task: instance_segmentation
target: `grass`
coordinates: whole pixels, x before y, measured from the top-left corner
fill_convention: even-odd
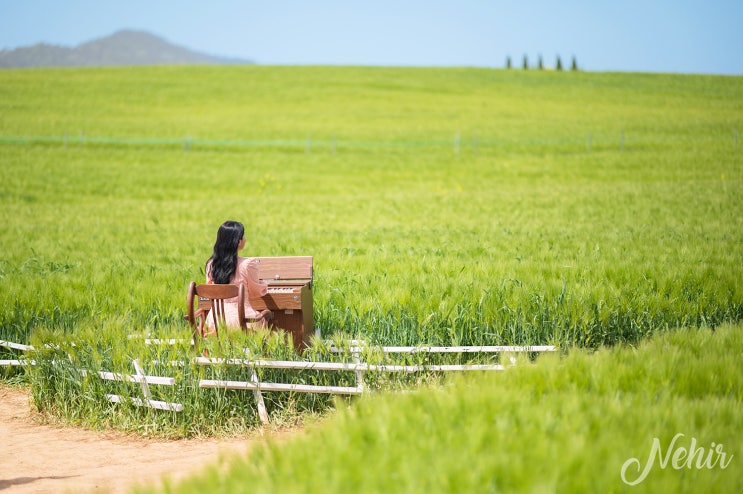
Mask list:
[[[634,347],[625,345],[593,352],[573,348],[568,356],[544,355],[536,363],[522,362],[504,372],[468,375],[450,379],[446,385],[420,389],[412,394],[383,394],[364,398],[292,439],[272,442],[226,464],[214,465],[187,480],[155,489],[141,489],[136,492],[324,492],[699,492],[733,492],[741,482],[741,470],[736,466],[742,442],[743,375],[738,364],[743,348],[743,326],[723,326],[714,331],[689,329],[658,333]],[[648,474],[633,488],[623,482],[621,474],[624,463],[636,457],[644,470],[656,437],[660,442],[662,455],[677,455],[676,469],[670,459],[664,469],[658,456],[654,456]],[[692,452],[692,438],[705,458],[718,444],[713,463],[692,464],[689,468],[679,447]],[[624,480],[634,482],[642,478],[635,466],[626,470]]]
[[[743,127],[743,90],[738,77],[638,74],[550,73],[493,70],[254,66],[0,70],[0,203],[4,215],[0,238],[0,338],[20,343],[77,343],[72,360],[93,370],[131,372],[131,359],[154,352],[127,336],[183,337],[189,333],[183,319],[187,283],[201,279],[218,224],[227,219],[243,220],[249,228],[246,255],[314,255],[315,324],[329,337],[360,337],[378,345],[555,344],[564,349],[636,342],[659,331],[680,327],[713,327],[743,319],[743,186],[740,152],[732,137]],[[101,389],[48,389],[31,375],[39,405],[74,420],[129,428],[142,418],[132,411],[104,420],[105,403],[75,408]],[[177,422],[155,418],[167,435],[205,434],[211,425],[192,426],[194,415]],[[238,411],[212,409],[210,424],[225,424]],[[47,379],[70,371],[44,366]],[[255,417],[246,415],[234,428],[250,427]],[[292,407],[293,399],[275,404],[276,413]],[[175,348],[173,358],[187,358],[187,349]],[[196,391],[177,389],[196,403]],[[307,410],[323,410],[327,402],[306,406]],[[0,348],[0,359],[19,353]]]

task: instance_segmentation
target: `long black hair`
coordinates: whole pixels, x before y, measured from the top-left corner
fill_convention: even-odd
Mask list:
[[[240,242],[244,236],[244,227],[242,223],[235,221],[225,221],[219,228],[213,250],[213,253],[209,260],[211,261],[210,272],[212,280],[216,284],[228,284],[236,270],[238,258],[238,247]]]

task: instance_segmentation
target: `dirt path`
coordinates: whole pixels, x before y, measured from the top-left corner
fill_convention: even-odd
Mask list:
[[[160,441],[128,437],[120,434],[100,433],[75,428],[42,425],[34,421],[27,392],[12,388],[0,387],[0,440],[3,444],[0,459],[0,490],[1,494],[87,492],[125,493],[135,485],[159,485],[163,477],[177,479],[201,469],[204,465],[224,460],[225,455],[246,454],[250,446],[261,439],[199,440]]]

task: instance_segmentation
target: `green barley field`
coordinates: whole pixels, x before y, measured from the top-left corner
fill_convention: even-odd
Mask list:
[[[245,380],[245,369],[188,366],[173,369],[166,362],[192,357],[189,345],[147,346],[143,337],[188,338],[189,330],[183,319],[188,282],[201,279],[219,224],[230,218],[247,224],[246,256],[314,255],[314,318],[324,337],[340,343],[352,337],[374,345],[557,345],[561,355],[638,344],[659,333],[741,326],[743,309],[743,80],[739,77],[435,68],[229,66],[14,70],[0,70],[0,199],[3,221],[0,236],[0,340],[34,345],[36,366],[1,368],[5,380],[30,384],[37,408],[58,419],[95,428],[112,427],[144,434],[176,437],[240,432],[257,426],[255,404],[250,393],[194,389],[195,378],[215,376]],[[150,374],[176,376],[177,386],[157,390],[155,398],[183,403],[185,412],[174,414],[107,403],[104,393],[138,396],[137,385],[99,381],[80,369],[130,373],[136,357]],[[276,394],[266,397],[272,421],[281,423],[338,407],[329,396]],[[299,358],[276,337],[249,335],[213,348],[221,356],[243,356],[245,346],[262,357]],[[348,385],[355,376],[269,371],[262,378]],[[370,389],[448,382],[440,376],[419,375],[396,381],[370,374]],[[326,344],[319,344],[302,358],[330,359]],[[0,359],[21,359],[21,351],[0,346]]]
[[[219,224],[230,217],[247,223],[250,237],[246,255],[314,255],[316,323],[326,334],[340,331],[383,343],[428,344],[528,343],[592,346],[634,340],[663,327],[712,325],[743,318],[741,146],[735,136],[743,130],[743,85],[738,77],[530,72],[472,69],[230,67],[4,70],[0,75],[3,229],[2,234],[2,337],[24,342],[37,327],[73,333],[81,325],[121,324],[135,331],[178,330],[189,280],[200,279]]]
[[[500,373],[460,375],[442,387],[427,387],[408,394],[386,394],[367,398],[308,428],[304,434],[255,447],[246,457],[227,459],[198,472],[189,480],[141,489],[135,492],[193,493],[210,492],[249,493],[293,492],[314,493],[440,493],[558,492],[653,493],[736,493],[743,479],[739,456],[743,450],[743,374],[739,369],[743,346],[743,326],[721,326],[715,331],[690,328],[654,334],[633,348],[617,347],[596,352],[574,351],[566,357],[547,355],[534,365],[521,361],[516,367]]]

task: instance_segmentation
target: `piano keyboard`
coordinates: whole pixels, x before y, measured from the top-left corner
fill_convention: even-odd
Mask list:
[[[282,286],[274,286],[276,287],[269,286],[267,290],[267,293],[293,293],[296,289],[292,287]]]

